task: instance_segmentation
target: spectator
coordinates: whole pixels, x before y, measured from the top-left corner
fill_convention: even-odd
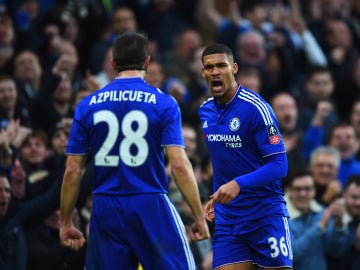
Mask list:
[[[111,61],[112,57],[112,53],[111,48],[110,46],[106,51],[102,63],[102,68],[99,73],[97,73],[94,77],[94,78],[99,84],[99,88],[101,88],[105,86],[105,85],[109,83],[117,77],[117,74],[115,69],[112,65]]]
[[[37,55],[34,52],[27,50],[21,52],[15,57],[14,68],[14,77],[16,81],[18,90],[18,98],[20,103],[26,110],[30,111],[32,106],[32,101],[39,91],[42,85],[42,79],[43,71]]]
[[[16,158],[13,163],[10,173],[10,177],[8,178],[10,181],[11,192],[14,200],[19,201],[27,200],[26,199],[26,187],[27,177],[26,173],[23,168],[21,162],[18,158]]]
[[[72,91],[70,78],[64,72],[57,86],[53,89],[49,89],[40,92],[34,101],[34,106],[32,111],[33,125],[33,129],[40,129],[45,131],[50,138],[55,129],[57,123],[60,122],[64,118],[70,117],[71,103]]]
[[[325,53],[329,56],[328,48],[329,49],[328,45],[326,41],[326,24],[329,20],[336,19],[346,19],[348,11],[346,5],[342,5],[342,1],[336,0],[320,0],[316,1],[309,1],[307,7],[309,12],[308,13],[309,28],[323,49]]]
[[[6,139],[7,146],[4,148],[10,147],[14,150],[17,150],[20,145],[27,134],[31,132],[31,119],[29,113],[26,108],[22,106],[18,101],[18,93],[15,81],[10,75],[2,74],[0,76],[0,127],[3,139]],[[6,169],[6,166],[1,168]]]
[[[31,1],[19,1],[14,3],[13,7],[8,9],[14,12],[13,16],[16,30],[16,43],[17,51],[28,49],[36,53],[42,53],[41,49],[42,49],[44,44],[45,38],[42,31],[42,25],[44,21],[43,12],[44,4],[37,0]],[[13,10],[14,7],[18,9]]]
[[[327,262],[326,260],[327,250],[335,248],[337,243],[345,240],[346,234],[341,228],[341,224],[336,223],[341,217],[341,215],[344,210],[340,200],[334,201],[330,206],[325,209],[314,200],[315,194],[315,185],[313,177],[309,171],[300,169],[289,176],[286,188],[286,196],[287,206],[290,216],[290,228],[292,236],[292,245],[294,257],[294,269],[299,270],[307,270],[311,269],[322,270],[327,270]],[[331,219],[335,216],[335,220]]]
[[[341,182],[337,179],[339,170],[341,157],[339,152],[336,148],[325,146],[320,146],[314,150],[311,154],[310,161],[310,169],[314,179],[316,193],[315,196],[315,200],[323,206],[327,206],[338,197],[342,195],[342,186]]]
[[[92,46],[91,53],[91,72],[95,74],[101,72],[102,66],[98,64],[103,62],[103,60],[105,57],[106,52],[111,45],[112,42],[117,35],[127,32],[134,32],[138,30],[138,24],[134,13],[132,9],[122,6],[117,8],[112,12],[112,16],[108,28],[102,35],[99,41],[95,42]]]
[[[59,37],[58,40],[54,41],[51,47],[50,52],[46,55],[46,59],[44,59],[44,66],[48,69],[53,73],[57,75],[62,75],[64,72],[70,80],[72,87],[73,91],[75,91],[80,87],[83,82],[84,78],[83,72],[79,70],[79,60],[77,48],[75,46],[72,42]]]
[[[162,59],[173,49],[177,42],[177,38],[184,29],[189,26],[187,22],[182,18],[178,14],[176,8],[176,1],[172,0],[150,0],[148,5],[142,12],[138,14],[139,22],[139,29],[147,34],[149,39],[152,44],[151,46],[156,48],[152,50],[154,50],[160,54],[158,59]],[[151,55],[155,53],[152,51]]]
[[[10,144],[8,138],[6,130],[0,130],[0,170],[6,172],[4,173],[8,173],[9,168],[12,163],[12,149],[10,148]]]
[[[20,159],[25,172],[28,178],[27,189],[27,198],[33,198],[45,192],[51,185],[54,181],[56,173],[55,161],[54,157],[49,154],[48,144],[48,136],[44,132],[40,130],[36,130],[29,134],[22,145],[20,149]]]
[[[274,95],[274,93],[279,90],[274,88],[275,82],[271,80],[271,75],[269,67],[268,57],[268,53],[266,49],[265,39],[261,33],[255,30],[251,30],[240,34],[239,34],[236,41],[235,58],[236,61],[240,67],[251,67],[257,69],[259,72],[261,77],[261,81],[266,82],[263,86],[263,88],[261,92],[263,97],[267,99]]]
[[[31,123],[29,111],[26,110],[18,101],[18,92],[17,87],[15,81],[11,75],[1,74],[0,77],[0,129],[6,128],[10,120],[19,120],[21,126],[27,127],[31,127]]]
[[[16,33],[15,31],[12,17],[8,14],[4,13],[0,15],[0,26],[2,30],[2,35],[0,38],[0,70],[1,72],[10,74],[12,72],[13,66],[13,57],[15,53],[15,48],[14,44],[16,37]]]
[[[356,63],[359,57],[359,52],[353,47],[353,36],[348,25],[344,21],[332,19],[326,22],[326,27],[325,31],[326,35],[326,41],[330,49],[328,53],[329,61],[329,66],[334,75],[335,81],[335,90],[332,97],[337,101],[338,107],[338,111],[342,120],[347,120],[348,116],[350,115],[352,102],[357,97],[358,93],[353,77],[353,71]]]
[[[158,88],[161,90],[163,89],[165,80],[165,75],[163,66],[160,62],[156,61],[151,61],[149,64],[146,75],[145,74],[145,79],[150,85]]]
[[[246,67],[240,67],[236,75],[236,81],[243,86],[254,91],[255,92],[261,94],[261,88],[262,83],[260,75],[257,69],[256,68]]]
[[[187,156],[195,169],[198,165],[200,161],[200,159],[197,153],[197,133],[194,127],[188,124],[183,122],[182,125],[182,133],[184,138],[185,150]]]
[[[331,250],[333,254],[332,253],[329,259],[329,270],[355,270],[360,269],[360,175],[354,175],[347,179],[347,180],[343,195],[346,212],[344,213],[342,221],[343,221],[345,228],[346,236],[345,246],[339,246],[335,249]]]
[[[166,56],[164,67],[164,70],[166,78],[163,86],[163,90],[174,97],[177,101],[181,110],[183,118],[188,121],[186,110],[190,107],[191,97],[189,91],[189,85],[191,84],[193,76],[193,72],[190,65],[194,59],[196,50],[201,46],[201,38],[198,32],[193,29],[185,29],[179,33],[178,38],[177,36],[178,41],[174,47]]]
[[[277,93],[271,100],[271,105],[278,121],[280,131],[285,145],[286,153],[288,161],[288,172],[290,172],[296,168],[300,166],[306,166],[306,161],[303,154],[303,133],[299,130],[297,126],[298,116],[298,112],[295,99],[290,94],[286,93]]]
[[[196,9],[196,18],[198,22],[198,26],[202,33],[204,33],[204,41],[208,43],[220,41],[227,45],[232,49],[234,48],[234,38],[241,29],[238,25],[241,20],[241,16],[239,10],[239,1],[230,1],[208,0],[199,0]]]
[[[298,57],[304,52],[306,59],[306,64],[311,65],[326,67],[328,63],[326,56],[318,41],[312,33],[308,26],[308,24],[302,14],[301,6],[301,2],[298,0],[291,0],[290,5],[291,11],[287,13],[290,15],[287,19],[289,27],[289,35]],[[287,23],[283,23],[286,28]],[[286,10],[286,6],[284,9]]]
[[[177,36],[178,41],[169,55],[166,61],[165,69],[167,77],[176,77],[184,83],[186,87],[189,87],[191,82],[192,76],[192,71],[190,65],[193,60],[195,56],[196,51],[201,47],[202,41],[200,34],[194,29],[186,29],[179,33],[178,38]]]
[[[56,128],[56,129],[51,139],[51,154],[55,155],[56,156],[64,156],[65,154],[66,147],[68,140],[68,135],[69,135],[66,129],[60,125]]]
[[[326,145],[329,139],[331,128],[337,123],[339,119],[336,106],[336,102],[331,98],[335,87],[334,81],[330,70],[326,67],[312,66],[307,71],[305,76],[303,93],[297,100],[297,104],[299,111],[299,128],[305,132],[309,127],[311,125],[317,128],[321,127],[323,135],[322,140]]]
[[[59,206],[61,182],[59,178],[55,179],[54,184],[45,194],[31,200],[19,203],[12,198],[9,180],[5,175],[0,175],[0,225],[0,269],[5,269],[22,270],[26,269],[27,261],[27,252],[25,231],[30,228],[35,226],[40,223],[43,219],[51,214]]]
[[[46,217],[42,223],[26,232],[27,252],[28,261],[27,266],[27,270],[47,270],[51,269],[64,270],[76,270],[84,268],[85,256],[84,248],[78,252],[73,252],[60,245],[59,232],[59,210],[55,210],[55,212],[48,217]],[[80,218],[78,212],[74,210],[73,217],[74,224],[80,229]]]
[[[356,160],[355,156],[357,149],[357,145],[355,129],[350,123],[345,122],[345,123],[342,122],[335,125],[332,130],[330,140],[330,145],[338,149],[341,156],[341,160],[338,177],[342,184],[342,187],[345,187],[347,179],[351,176],[355,174],[360,174],[360,161]]]
[[[81,87],[74,93],[73,93],[71,101],[71,106],[69,115],[71,119],[68,120],[71,121],[76,107],[81,100],[93,92],[93,90],[88,88],[89,87]],[[63,125],[64,128],[68,129],[69,132],[70,130],[70,126],[65,125],[65,126]],[[70,123],[71,126],[71,122]]]

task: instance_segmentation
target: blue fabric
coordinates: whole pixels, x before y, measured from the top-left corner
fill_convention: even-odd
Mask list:
[[[347,160],[341,160],[338,176],[338,179],[341,181],[343,189],[345,187],[347,180],[350,176],[357,174],[360,174],[360,163],[354,156]]]
[[[356,270],[360,269],[360,251],[354,247],[356,239],[356,231],[359,225],[359,221],[354,220],[348,224],[345,228],[344,236],[340,244],[338,240],[337,242],[329,242],[328,254],[330,255],[328,258],[330,263],[329,264],[329,270]]]
[[[202,125],[202,132],[211,156],[214,174],[214,190],[234,179],[240,184],[240,194],[228,204],[215,204],[216,224],[237,224],[254,220],[270,215],[288,216],[282,190],[280,184],[287,171],[287,165],[284,146],[275,116],[269,104],[259,95],[245,88],[240,87],[232,100],[225,104],[218,104],[212,97],[199,108],[199,115]]]
[[[344,246],[347,233],[345,230],[338,229],[334,229],[333,220],[328,226],[326,230],[322,230],[319,225],[319,222],[323,214],[323,211],[319,212],[309,212],[308,214],[295,218],[290,219],[290,226],[292,234],[292,241],[294,257],[294,269],[299,270],[307,270],[311,269],[322,270],[327,270],[327,265],[326,256],[328,250],[341,250]]]
[[[87,248],[86,269],[90,270],[105,269],[137,269],[138,260],[145,269],[187,269],[192,270],[196,269],[195,262],[188,243],[183,223],[174,206],[170,201],[167,195],[163,194],[140,194],[142,195],[122,196],[108,196],[94,195],[93,207],[90,224],[90,237]]]
[[[253,172],[240,176],[235,178],[235,181],[239,184],[240,188],[254,188],[259,187],[270,184],[278,179],[285,177],[287,170],[287,159],[285,153],[281,153],[279,154],[275,154],[265,158],[268,162],[257,170]]]
[[[314,149],[323,144],[322,140],[323,136],[323,128],[321,127],[316,127],[312,125],[310,125],[305,134],[304,139],[304,156],[306,160],[309,160],[310,158],[311,153]]]
[[[167,193],[168,185],[164,162],[164,146],[175,146],[184,147],[184,143],[181,128],[181,117],[179,108],[176,102],[172,97],[149,85],[140,78],[118,78],[106,86],[83,99],[76,108],[73,123],[67,148],[67,154],[84,155],[88,153],[90,149],[94,155],[94,194],[123,195],[145,193]]]
[[[289,229],[288,218],[277,216],[269,216],[262,219],[236,225],[217,225],[216,231],[214,236],[213,245],[214,254],[213,259],[213,268],[233,263],[251,261],[259,266],[269,268],[292,267],[292,250],[290,240],[291,237]]]

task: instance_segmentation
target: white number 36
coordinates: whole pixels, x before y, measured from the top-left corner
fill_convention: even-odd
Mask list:
[[[287,257],[289,254],[287,245],[285,239],[284,235],[282,238],[281,236],[279,243],[278,240],[274,237],[269,237],[268,240],[271,250],[271,257],[274,258],[278,257],[280,253],[281,252],[283,256]]]

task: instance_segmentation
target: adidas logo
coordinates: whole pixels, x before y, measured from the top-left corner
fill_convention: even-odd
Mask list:
[[[202,128],[207,128],[208,126],[207,120],[206,119],[202,126]]]

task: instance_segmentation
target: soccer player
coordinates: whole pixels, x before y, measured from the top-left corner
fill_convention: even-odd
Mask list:
[[[237,84],[234,77],[239,67],[234,61],[232,51],[226,46],[222,44],[214,44],[209,46],[203,51],[202,58],[203,65],[202,73],[213,96],[202,104],[199,110],[199,115],[202,125],[202,132],[211,156],[214,173],[213,193],[210,200],[205,206],[206,217],[210,221],[215,221],[215,230],[213,242],[213,268],[224,270],[249,270],[256,266],[266,269],[292,269],[292,255],[290,235],[288,224],[288,214],[280,185],[281,179],[287,174],[287,162],[284,145],[279,130],[277,121],[271,108],[259,95]]]
[[[143,79],[150,60],[147,49],[147,39],[139,33],[128,33],[117,37],[113,44],[113,64],[118,72],[118,77],[105,87],[84,98],[76,108],[67,149],[67,160],[61,194],[60,222],[61,226],[60,239],[62,244],[76,251],[84,245],[85,240],[82,234],[71,224],[71,213],[74,207],[79,189],[79,184],[87,155],[90,149],[94,156],[95,176],[93,191],[93,204],[87,248],[86,269],[137,269],[139,261],[144,269],[196,269],[195,262],[189,246],[183,224],[167,194],[168,186],[163,156],[166,154],[178,187],[192,210],[195,219],[192,229],[193,240],[202,240],[210,237],[196,182],[190,163],[185,153],[181,127],[180,111],[175,100],[158,89],[147,84]]]

